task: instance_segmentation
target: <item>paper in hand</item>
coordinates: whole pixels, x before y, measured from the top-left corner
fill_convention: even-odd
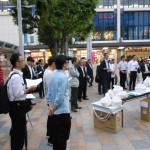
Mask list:
[[[34,86],[36,86],[42,82],[42,78],[38,78],[40,79],[30,80],[32,79],[26,79],[27,87]]]
[[[26,99],[35,99],[36,97],[32,94],[27,94],[26,97]]]

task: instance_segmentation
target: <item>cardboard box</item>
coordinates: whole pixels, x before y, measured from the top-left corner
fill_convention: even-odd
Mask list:
[[[103,121],[96,117],[95,113],[93,113],[94,115],[93,120],[94,118],[94,127],[97,128],[112,132],[116,133],[120,131],[122,128],[122,113],[121,111],[116,114],[114,115],[111,114],[106,121]],[[108,114],[100,111],[96,111],[97,115],[103,117],[104,117]]]
[[[141,103],[141,120],[143,120],[149,122],[150,122],[150,98],[145,98],[147,99],[141,100],[140,105]]]

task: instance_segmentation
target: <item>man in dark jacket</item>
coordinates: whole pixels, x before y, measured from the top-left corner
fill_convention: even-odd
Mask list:
[[[141,63],[140,67],[142,74],[143,82],[145,80],[147,76],[150,76],[150,67],[149,67],[147,59],[144,59],[142,65]]]
[[[110,83],[109,84],[111,74],[110,71],[109,63],[108,60],[109,54],[107,53],[104,54],[104,59],[102,61],[100,65],[100,69],[102,81],[103,91],[104,96],[107,91]]]
[[[92,86],[94,85],[92,85],[94,78],[93,73],[93,69],[92,64],[90,59],[89,58],[86,64],[87,69],[87,73],[89,77],[89,87]]]
[[[43,79],[44,69],[44,63],[43,59],[39,59],[38,63],[39,61],[39,65],[37,67],[37,71],[39,75],[38,76],[38,77]],[[39,86],[39,96],[41,99],[45,96],[44,95],[43,82],[44,81],[42,81]]]

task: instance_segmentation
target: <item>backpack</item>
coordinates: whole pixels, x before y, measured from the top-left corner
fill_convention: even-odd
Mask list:
[[[10,108],[9,100],[7,92],[7,86],[8,82],[14,74],[19,74],[15,72],[14,73],[13,72],[7,80],[5,84],[6,85],[0,85],[0,114],[7,114],[9,112]]]

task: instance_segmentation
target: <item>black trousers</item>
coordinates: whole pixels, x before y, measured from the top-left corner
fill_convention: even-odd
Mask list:
[[[39,97],[44,97],[44,93],[43,82],[41,82],[39,86]]]
[[[113,90],[114,80],[115,78],[110,78],[111,87]]]
[[[53,128],[53,150],[66,150],[67,146],[67,141],[69,138],[71,125],[71,121],[70,114],[61,114],[59,115],[54,115],[53,118],[54,116],[53,125],[54,123]]]
[[[87,89],[87,78],[83,78],[83,98],[86,98],[87,97],[86,93]]]
[[[125,87],[126,75],[126,73],[122,73],[120,70],[120,87],[121,85],[124,89]]]
[[[135,88],[135,84],[137,75],[137,71],[131,71],[130,74],[130,83],[129,88],[131,91],[131,87],[132,85],[132,90],[136,89]]]
[[[98,93],[101,94],[102,94],[102,79],[100,77],[98,85]]]
[[[49,143],[53,143],[53,116],[48,116],[47,121],[47,134],[45,135],[49,136],[48,141]]]
[[[78,90],[78,100],[81,100],[83,91],[83,81],[81,82],[80,80]]]
[[[26,114],[22,107],[17,105],[18,104],[13,104],[12,106],[11,104],[11,109],[9,113],[11,120],[12,125],[11,128],[11,134],[10,132],[11,138],[11,150],[22,150],[25,143],[25,140],[27,136],[27,131],[26,122],[27,124],[26,118]]]
[[[77,100],[78,96],[77,98],[78,94],[78,88],[76,87],[71,87],[71,110],[73,110],[77,108],[78,107]]]

